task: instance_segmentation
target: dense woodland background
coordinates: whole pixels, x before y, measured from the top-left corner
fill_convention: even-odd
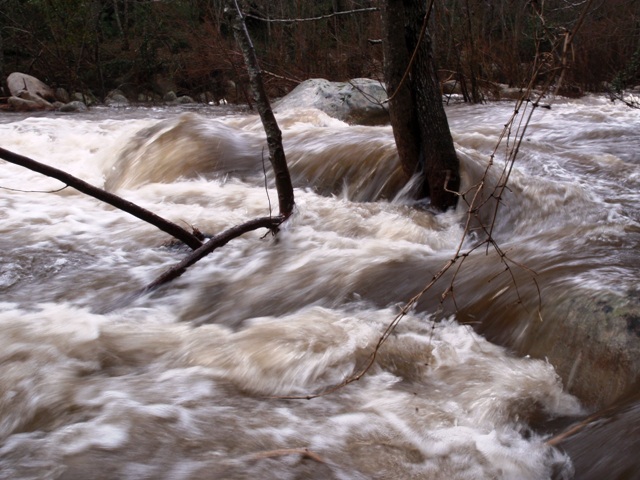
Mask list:
[[[100,98],[116,87],[133,97],[142,93],[154,99],[169,90],[194,96],[206,92],[243,103],[246,80],[242,57],[237,48],[224,13],[224,0],[0,0],[0,83],[14,70],[35,76],[54,87],[63,87],[69,91],[92,92]],[[549,75],[554,75],[552,58],[561,42],[553,43],[574,27],[587,0],[435,0],[430,24],[441,81],[457,79],[468,99],[478,101],[491,94],[493,83],[522,86],[531,78],[532,70],[549,59]],[[379,0],[247,0],[241,3],[248,16],[247,22],[264,70],[268,94],[275,97],[285,94],[300,81],[316,76],[338,81],[359,77],[382,78],[381,18]],[[565,83],[565,94],[623,88],[640,84],[640,0],[596,0],[579,31]],[[305,19],[323,17],[313,21],[282,22],[259,19]],[[332,15],[353,10],[350,14]]]

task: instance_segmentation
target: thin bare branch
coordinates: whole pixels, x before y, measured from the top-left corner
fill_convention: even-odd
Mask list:
[[[138,296],[150,292],[182,275],[187,269],[198,261],[211,253],[216,249],[225,245],[231,240],[251,231],[261,228],[267,228],[275,233],[284,219],[280,216],[261,217],[230,228],[213,237],[199,248],[193,251],[181,261],[163,273],[136,294]]]
[[[369,7],[367,8],[357,9],[346,11],[334,12],[330,14],[320,16],[304,18],[286,19],[273,19],[259,16],[251,14],[245,14],[246,17],[252,18],[260,21],[272,23],[293,23],[317,21],[332,18],[338,16],[360,13],[376,12],[380,10],[379,8],[375,7]]]
[[[280,215],[287,219],[293,212],[295,203],[293,189],[282,142],[282,135],[269,102],[262,79],[262,71],[250,36],[245,23],[243,14],[236,0],[226,0],[228,11],[232,16],[234,36],[242,51],[258,111],[266,134],[269,151],[269,157],[275,176],[275,183],[278,194]]]
[[[194,249],[199,247],[203,244],[196,236],[179,226],[141,207],[118,196],[94,186],[63,171],[10,151],[0,148],[0,158],[6,161],[59,180],[68,186],[72,187],[81,192],[113,206],[153,225]]]

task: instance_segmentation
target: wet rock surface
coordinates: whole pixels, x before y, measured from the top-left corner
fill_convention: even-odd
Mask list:
[[[490,340],[508,347],[520,354],[545,359],[554,366],[567,390],[576,396],[590,409],[604,408],[635,389],[640,375],[640,337],[638,333],[638,319],[640,315],[640,302],[637,292],[630,292],[625,296],[604,292],[596,292],[577,289],[571,291],[543,294],[541,317],[533,307],[530,317],[526,320],[522,316],[514,323],[509,315],[488,315],[478,330]]]
[[[636,392],[615,403],[611,406],[590,416],[586,419],[571,426],[563,433],[557,436],[552,442],[560,449],[568,454],[572,460],[575,471],[574,478],[582,480],[632,480],[640,478],[640,457],[637,453],[640,449],[640,392]],[[596,457],[593,452],[599,452]]]
[[[348,82],[333,82],[323,79],[310,79],[301,83],[287,95],[275,103],[273,107],[275,111],[293,108],[312,107],[320,110],[333,117],[351,124],[370,125],[383,125],[389,122],[388,110],[383,102],[387,99],[386,91],[379,81],[368,79],[354,79]]]

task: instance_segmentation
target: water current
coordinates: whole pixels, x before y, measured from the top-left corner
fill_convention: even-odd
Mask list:
[[[623,292],[638,287],[640,232],[640,113],[597,96],[559,101],[534,113],[494,227],[494,238],[510,257],[528,267],[506,272],[496,256],[483,250],[470,255],[455,281],[455,304],[439,308],[439,297],[452,280],[447,277],[405,316],[380,350],[375,364],[359,381],[312,400],[280,398],[322,392],[363,367],[381,335],[408,299],[422,289],[455,252],[463,231],[465,208],[435,216],[409,199],[397,162],[391,127],[349,126],[317,110],[300,108],[277,112],[295,188],[296,213],[275,238],[257,231],[235,239],[156,292],[130,301],[130,296],[188,253],[153,226],[27,169],[0,162],[0,478],[25,479],[530,479],[573,478],[570,456],[549,445],[543,425],[557,417],[583,414],[586,408],[568,392],[550,362],[520,356],[485,339],[455,315],[455,306],[472,316],[511,319],[524,314],[517,303],[537,302],[574,287]],[[225,107],[96,109],[84,114],[1,115],[0,145],[107,189],[176,223],[211,234],[267,213],[277,204],[275,190],[265,187],[266,150],[262,126],[254,113]],[[447,109],[467,188],[478,180],[514,107],[506,102],[479,106],[451,105]]]

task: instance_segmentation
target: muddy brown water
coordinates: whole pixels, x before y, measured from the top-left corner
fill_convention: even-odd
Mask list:
[[[570,392],[551,362],[518,354],[519,327],[492,343],[474,331],[474,318],[486,325],[514,325],[530,315],[539,293],[552,301],[577,288],[599,295],[624,295],[636,288],[639,275],[640,113],[597,97],[557,101],[550,110],[536,112],[493,231],[496,241],[529,271],[514,268],[518,289],[493,254],[473,253],[459,275],[454,292],[465,319],[457,319],[450,304],[440,313],[437,302],[449,279],[427,294],[390,335],[372,369],[359,382],[313,401],[277,398],[318,392],[337,384],[364,364],[382,333],[408,299],[423,288],[454,253],[462,232],[464,209],[437,216],[413,204],[400,175],[390,127],[350,126],[304,106],[277,113],[296,190],[297,213],[275,239],[256,232],[235,240],[196,265],[171,285],[132,303],[118,303],[181,258],[185,251],[165,246],[170,239],[157,229],[81,194],[20,167],[0,163],[0,477],[18,479],[208,479],[212,478],[459,479],[594,478],[608,459],[620,465],[636,455],[630,450],[614,449],[620,429],[601,430],[582,443],[552,446],[545,442],[565,426],[594,412]],[[205,107],[194,109],[95,109],[83,115],[1,116],[2,147],[58,167],[178,222],[211,233],[267,213],[277,194],[264,186],[264,134],[257,117],[244,111]],[[467,186],[476,182],[513,107],[503,103],[481,106],[456,105],[447,107]],[[618,416],[637,426],[637,403],[620,405]],[[554,322],[554,305],[545,309],[545,321]],[[624,467],[617,478],[639,478]],[[105,304],[120,306],[109,313],[98,313]]]

